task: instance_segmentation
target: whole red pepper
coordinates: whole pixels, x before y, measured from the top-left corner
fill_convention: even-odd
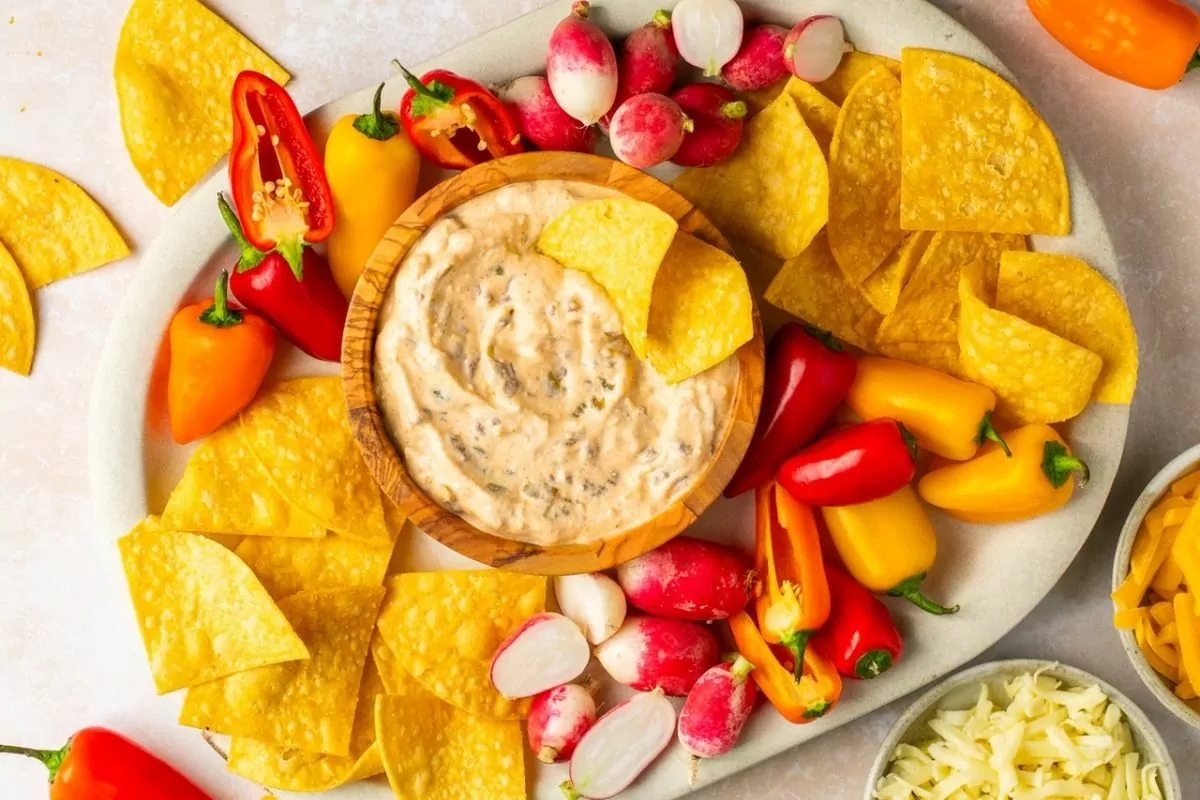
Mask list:
[[[0,752],[24,755],[40,760],[50,771],[50,800],[211,800],[208,795],[172,767],[129,739],[113,731],[95,726],[78,731],[61,750],[38,750],[29,748],[0,745]]]
[[[854,425],[834,432],[783,462],[778,474],[778,483],[799,502],[817,506],[847,506],[865,503],[885,497],[899,490],[911,481],[916,472],[917,444],[915,438],[897,421],[884,418]]]
[[[240,257],[230,279],[230,290],[244,306],[264,317],[289,340],[311,357],[330,362],[340,361],[342,336],[349,303],[338,288],[326,260],[310,248],[302,248],[300,264],[295,268],[278,252],[263,253],[249,242],[238,224],[238,219],[222,194],[217,196],[220,212],[240,249]]]
[[[229,161],[229,174],[232,193],[243,231],[255,248],[264,252],[279,251],[295,271],[300,269],[304,245],[317,243],[326,239],[334,227],[334,206],[321,157],[292,98],[280,85],[267,76],[251,71],[243,71],[236,78],[232,92],[233,140]]]
[[[841,675],[859,679],[875,678],[893,666],[902,656],[903,643],[888,607],[872,593],[858,583],[842,567],[827,563],[825,569],[832,601],[830,616],[824,625],[811,641],[811,646],[832,663]]]
[[[788,323],[780,328],[771,340],[768,352],[762,405],[756,429],[744,459],[724,492],[726,497],[732,497],[759,486],[772,479],[779,466],[823,428],[846,397],[855,378],[857,366],[855,356],[841,350],[835,339],[816,331],[812,333],[799,323]]]
[[[524,152],[519,128],[505,104],[480,83],[445,70],[433,70],[419,78],[394,61],[410,87],[401,100],[400,117],[406,133],[423,157],[444,168],[461,170],[494,158]]]

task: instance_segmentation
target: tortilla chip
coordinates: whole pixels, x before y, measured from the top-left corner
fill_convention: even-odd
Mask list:
[[[1024,319],[1100,356],[1104,364],[1095,387],[1095,399],[1101,402],[1127,404],[1132,401],[1137,382],[1138,362],[1137,336],[1127,307],[1119,290],[1101,274],[1080,259],[1065,255],[1036,252],[1007,252],[1002,255],[996,295],[996,308]]]
[[[422,693],[426,691],[399,663],[395,655],[377,630],[373,636],[370,643],[371,659],[379,674],[387,693],[393,695],[408,694],[416,692]]]
[[[278,746],[340,756],[349,756],[356,703],[371,635],[384,589],[354,588],[304,592],[279,601],[279,607],[309,649],[311,659],[261,667],[190,688],[180,714],[180,723],[234,736],[246,737]]]
[[[895,310],[885,318],[878,332],[879,342],[956,342],[958,337],[959,299],[959,277],[964,267],[977,262],[982,265],[982,279],[987,290],[984,296],[985,302],[992,302],[1001,251],[1025,248],[1024,238],[1020,236],[947,232],[935,234],[899,295]]]
[[[788,81],[783,78],[766,87],[741,93],[747,103],[750,116],[759,113],[776,100],[784,91]]]
[[[279,599],[302,591],[333,588],[381,588],[394,545],[375,546],[337,535],[315,540],[246,537],[234,551],[251,569],[274,599]]]
[[[21,375],[28,375],[31,369],[36,341],[36,325],[28,289],[24,277],[9,252],[0,243],[0,366]]]
[[[901,226],[911,229],[1066,235],[1071,229],[1069,186],[1063,160],[1052,132],[1024,97],[999,75],[968,59],[941,51],[907,48],[903,51]]]
[[[875,271],[859,285],[859,289],[867,300],[880,314],[887,315],[895,310],[900,293],[928,246],[933,234],[925,231],[906,234],[901,242]]]
[[[767,302],[817,327],[828,331],[840,339],[861,348],[866,349],[880,317],[856,288],[849,283],[833,258],[826,234],[822,231],[798,258],[786,260],[765,293]]]
[[[475,715],[506,719],[522,718],[528,711],[529,700],[512,701],[501,696],[490,682],[490,659],[499,645],[521,622],[545,609],[546,581],[543,577],[489,570],[402,574],[388,580],[388,592],[377,625],[384,643],[390,648],[400,665],[429,691],[450,704]]]
[[[900,198],[900,83],[886,68],[880,67],[858,82],[842,107],[831,147],[829,164],[830,198],[828,232],[831,249],[837,262],[852,284],[858,285],[876,270],[901,241],[899,210]]]
[[[290,503],[317,520],[322,526],[350,538],[381,546],[392,542],[379,491],[363,460],[348,423],[348,415],[340,378],[331,376],[284,381],[262,394],[240,417],[243,438],[255,457],[266,470],[275,489]]]
[[[248,567],[222,546],[201,536],[161,529],[157,518],[146,519],[118,541],[130,593],[158,694],[213,681],[236,672],[310,657],[306,645]]]
[[[959,347],[957,342],[938,342],[885,342],[876,344],[876,350],[884,355],[926,367],[960,378],[967,377],[961,362]]]
[[[1024,423],[1064,421],[1077,415],[1086,407],[1103,363],[1099,356],[1027,321],[990,307],[983,298],[987,291],[983,262],[975,262],[963,268],[960,283],[961,320],[958,337],[963,369],[969,379],[993,389],[998,398],[998,409]]]
[[[302,792],[321,792],[384,773],[383,766],[375,736],[375,698],[387,692],[374,665],[369,658],[364,668],[354,715],[349,756],[335,756],[282,747],[243,737],[234,737],[230,743],[227,766],[230,771],[270,788]]]
[[[725,360],[754,335],[753,302],[745,273],[739,263],[727,253],[681,231],[675,237],[656,278],[649,322],[648,361],[670,383],[676,383],[696,375]]]
[[[577,204],[554,219],[543,229],[537,244],[538,250],[569,268],[588,274],[604,288],[620,314],[626,338],[640,359],[646,356],[648,322],[655,278],[679,225],[672,217],[654,205],[627,197],[614,197]]]
[[[166,205],[173,205],[215,165],[230,147],[232,135],[231,91],[237,74],[245,69],[263,73],[282,85],[290,79],[288,73],[242,35],[197,0],[134,0],[120,33],[114,70],[121,124],[128,153],[147,187]]]
[[[29,290],[33,291],[53,282],[86,272],[129,255],[129,247],[101,207],[80,187],[62,175],[48,168],[12,158],[0,157],[0,241],[8,250],[23,274]]]
[[[739,149],[729,159],[711,167],[686,169],[674,182],[674,186],[728,236],[736,238],[765,253],[784,259],[800,255],[828,220],[829,190],[828,170],[820,147],[790,95],[781,95],[774,103],[747,122]]]
[[[826,97],[813,85],[797,77],[791,77],[784,86],[784,91],[792,97],[803,119],[816,139],[823,154],[828,158],[840,111],[840,107]]]
[[[325,537],[325,526],[305,512],[289,503],[273,484],[269,474],[254,455],[237,420],[223,426],[200,442],[190,457],[182,478],[169,497],[163,513],[163,524],[168,528],[208,534],[237,534],[249,536],[316,538]]]
[[[471,716],[430,696],[409,697],[384,695],[376,699],[376,729],[382,760],[392,789],[397,800],[462,800],[466,798],[486,798],[490,800],[526,800],[524,754],[520,723]]]
[[[845,54],[836,70],[827,80],[816,84],[816,88],[836,105],[842,105],[860,80],[880,66],[886,67],[898,80],[901,76],[901,63],[891,58],[858,51],[852,51]]]

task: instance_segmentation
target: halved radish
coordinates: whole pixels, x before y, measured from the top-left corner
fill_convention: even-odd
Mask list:
[[[597,128],[590,126],[585,126],[570,116],[559,106],[550,89],[548,80],[541,76],[526,76],[515,80],[500,89],[498,95],[511,110],[523,136],[541,150],[560,151],[592,152],[597,138]]]
[[[575,679],[585,670],[591,657],[588,643],[577,625],[561,614],[547,612],[530,617],[501,644],[492,658],[490,676],[494,687],[507,698],[520,698],[532,696]]]
[[[601,573],[559,576],[554,579],[554,592],[561,612],[582,628],[589,643],[596,645],[606,640],[618,631],[626,617],[627,605],[624,593],[613,579]]]
[[[623,564],[617,569],[617,580],[631,603],[645,612],[665,617],[703,621],[725,619],[742,610],[749,601],[752,576],[750,563],[741,553],[729,547],[713,542],[690,537],[678,537],[661,546]]]
[[[589,20],[590,3],[585,0],[577,0],[572,4],[571,13],[559,23],[551,35],[548,46],[546,68],[549,85],[558,104],[567,114],[586,125],[594,124],[611,109],[615,100],[618,82],[616,56],[613,46],[602,30]]]
[[[639,168],[647,168],[670,160],[679,148],[686,132],[692,130],[692,123],[673,100],[661,94],[647,93],[629,98],[612,114],[609,130],[610,144],[614,152],[623,162]]]
[[[600,800],[612,797],[625,789],[647,768],[669,743],[674,732],[676,717],[674,707],[660,690],[636,695],[615,706],[602,716],[577,745],[570,763],[570,778],[561,787],[568,798],[585,798]]]
[[[734,0],[681,0],[672,11],[672,30],[680,56],[689,63],[702,69],[705,75],[710,77],[718,75],[722,67],[733,58],[741,46],[743,31],[743,16],[740,8]]]
[[[741,47],[732,60],[725,64],[721,71],[721,76],[729,86],[740,91],[753,91],[764,88],[786,77],[789,71],[783,57],[783,50],[789,30],[781,26],[770,24],[758,24],[750,27],[746,30]]]
[[[690,755],[688,774],[689,784],[694,783],[700,759],[714,757],[728,752],[736,743],[754,707],[757,694],[756,685],[748,676],[754,665],[739,655],[733,663],[722,663],[711,668],[698,680],[689,693],[679,716],[678,737],[681,744]]]
[[[527,722],[527,730],[531,749],[539,760],[545,763],[555,763],[568,760],[582,737],[596,721],[598,710],[592,693],[598,684],[585,678],[581,683],[569,683],[540,693],[533,698]]]
[[[817,15],[808,17],[795,25],[788,34],[784,42],[784,63],[792,74],[804,80],[815,83],[828,79],[838,67],[844,54],[849,48],[841,21],[836,17],[828,15]]]
[[[712,632],[698,623],[653,617],[633,617],[626,620],[620,631],[595,649],[595,656],[614,680],[642,691],[660,688],[669,695],[685,696],[701,675],[719,660],[718,642]]]

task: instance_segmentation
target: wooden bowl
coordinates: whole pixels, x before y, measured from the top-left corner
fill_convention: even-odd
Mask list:
[[[572,574],[606,569],[658,546],[684,530],[719,496],[744,456],[753,433],[761,401],[764,365],[764,344],[758,312],[754,309],[755,337],[738,350],[739,374],[731,412],[712,460],[687,494],[642,524],[590,542],[553,545],[525,543],[482,531],[433,502],[409,476],[400,452],[387,431],[376,397],[374,357],[379,311],[394,274],[412,246],[435,220],[469,199],[511,183],[551,179],[583,182],[607,187],[659,207],[677,220],[681,229],[729,252],[731,247],[714,225],[682,196],[652,176],[613,160],[591,155],[571,153],[530,153],[489,161],[441,183],[420,198],[396,221],[374,252],[352,298],[343,343],[342,372],[351,426],[370,471],[385,493],[427,534],[469,558],[495,567],[537,574]]]

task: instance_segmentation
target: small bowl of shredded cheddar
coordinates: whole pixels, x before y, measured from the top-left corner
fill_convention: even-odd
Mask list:
[[[1193,727],[1200,728],[1200,525],[1200,444],[1182,453],[1159,472],[1142,493],[1127,518],[1119,540],[1113,570],[1114,623],[1126,652],[1143,682],[1170,711]]]
[[[1141,710],[1115,688],[1080,669],[1040,660],[1011,660],[987,663],[954,675],[921,697],[894,725],[876,758],[863,796],[865,800],[1048,800],[1067,797],[1085,800],[1183,800],[1178,775],[1161,737]]]

